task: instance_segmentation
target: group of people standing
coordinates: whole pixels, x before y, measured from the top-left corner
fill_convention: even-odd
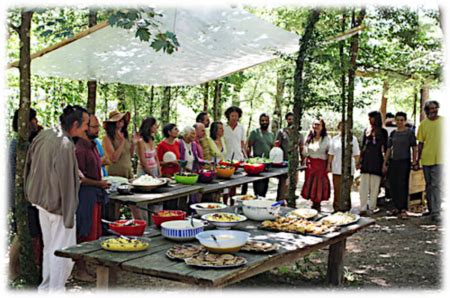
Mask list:
[[[269,130],[270,118],[265,112],[259,116],[259,128],[252,130],[247,139],[244,127],[239,122],[242,116],[242,109],[233,105],[225,111],[226,124],[219,121],[210,122],[209,115],[205,112],[198,114],[195,124],[183,128],[180,132],[176,124],[170,123],[162,127],[163,140],[157,145],[154,140],[160,126],[155,118],[149,117],[143,120],[138,132],[129,135],[130,112],[113,111],[103,123],[105,135],[100,143],[98,139],[101,125],[97,117],[79,106],[67,106],[60,117],[60,127],[43,130],[37,123],[36,112],[32,110],[29,127],[31,144],[28,150],[24,175],[24,190],[26,199],[31,203],[29,217],[39,215],[39,220],[34,220],[43,241],[42,280],[39,291],[62,290],[74,264],[70,259],[55,257],[55,250],[81,242],[98,239],[102,234],[101,219],[108,201],[107,189],[109,185],[101,178],[107,175],[133,178],[132,159],[136,151],[139,161],[135,175],[170,176],[179,171],[181,166],[190,171],[196,171],[206,164],[222,160],[243,160],[249,157],[269,157],[271,148],[278,145],[283,151],[283,159],[287,161],[289,154],[299,154],[302,164],[306,167],[304,183],[301,190],[302,197],[312,201],[312,207],[320,211],[322,201],[329,199],[331,191],[329,172],[332,176],[335,211],[348,211],[351,207],[350,198],[340,198],[340,189],[343,179],[341,171],[342,162],[341,136],[344,126],[342,122],[337,125],[338,135],[330,139],[323,119],[315,119],[305,139],[298,131],[298,152],[291,152],[294,114],[289,112],[285,118],[288,125],[274,134]],[[434,220],[439,218],[442,190],[441,182],[443,161],[441,138],[443,119],[438,114],[439,104],[435,101],[430,101],[425,104],[426,119],[420,125],[416,141],[415,133],[406,126],[406,113],[398,112],[395,116],[396,129],[389,134],[382,126],[381,114],[377,111],[369,113],[369,127],[364,130],[361,149],[355,136],[352,141],[352,151],[351,180],[358,168],[361,172],[360,193],[360,214],[368,214],[377,212],[377,200],[382,176],[387,175],[395,205],[395,213],[402,217],[406,216],[409,174],[411,169],[418,170],[420,161],[425,175],[428,209]],[[288,177],[281,177],[278,185],[277,198],[284,199],[287,194]],[[254,183],[254,193],[264,197],[268,190],[268,180]],[[84,263],[78,262],[81,279],[90,279]],[[231,188],[222,193],[224,202],[235,193],[235,189]],[[15,147],[11,146],[11,165],[14,171]],[[142,218],[141,210],[131,209],[135,218]]]

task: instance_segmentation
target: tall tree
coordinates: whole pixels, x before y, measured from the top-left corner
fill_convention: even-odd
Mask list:
[[[207,81],[204,85],[203,100],[203,110],[204,112],[208,112],[209,102],[209,84]]]
[[[213,113],[213,117],[214,121],[220,121],[221,115],[221,103],[222,105],[221,98],[221,94],[222,86],[223,86],[220,80],[216,80],[216,83],[214,89],[214,98]]]
[[[355,86],[355,74],[357,67],[357,61],[359,46],[359,32],[351,37],[350,46],[350,60],[348,73],[347,104],[347,118],[345,122],[345,128],[342,139],[346,140],[342,147],[345,148],[345,154],[343,155],[342,170],[341,202],[346,201],[350,201],[351,187],[352,183],[351,176],[351,161],[353,157],[352,155],[353,123],[354,94]],[[355,16],[355,8],[352,12],[352,28],[355,28],[361,25],[366,13],[366,9],[362,7],[357,18]],[[350,208],[352,206],[346,206],[346,208]]]
[[[161,105],[161,125],[162,127],[170,122],[170,114],[171,94],[171,87],[167,87],[169,86],[163,88],[163,99]]]
[[[93,80],[89,80],[87,83],[88,92],[87,109],[89,113],[95,114],[96,104],[97,81]],[[97,23],[97,11],[94,9],[90,9],[89,12],[89,18],[88,25],[90,28],[96,25]]]
[[[277,121],[278,126],[272,127],[275,132],[279,129],[280,129],[282,121],[282,103],[283,99],[286,80],[286,70],[283,68],[277,71],[276,91],[275,100],[275,104],[273,116],[273,120],[271,121]]]
[[[298,153],[298,135],[302,114],[302,107],[306,85],[303,77],[304,73],[303,72],[306,60],[314,48],[313,40],[314,28],[319,19],[321,11],[320,9],[312,9],[310,12],[300,44],[300,49],[296,61],[296,65],[294,77],[294,123],[293,128],[291,128],[290,134],[292,137],[292,145],[289,151],[289,169],[288,167],[289,182],[288,205],[294,208],[296,207],[296,198],[295,193],[297,185],[296,184],[296,174],[299,162]]]
[[[35,265],[33,251],[31,244],[31,238],[28,226],[28,209],[29,203],[25,198],[24,194],[23,175],[21,175],[24,171],[26,155],[29,144],[28,140],[29,134],[29,129],[28,127],[31,102],[31,72],[30,68],[31,64],[30,49],[30,35],[31,23],[33,12],[25,9],[21,13],[21,23],[19,27],[13,28],[18,32],[20,41],[20,55],[19,62],[20,84],[20,98],[18,120],[18,138],[16,162],[16,193],[15,202],[16,208],[17,234],[20,245],[20,276],[27,286],[34,286],[38,284],[39,280],[39,276]]]

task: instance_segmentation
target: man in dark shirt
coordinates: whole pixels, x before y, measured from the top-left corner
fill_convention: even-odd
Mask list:
[[[104,189],[108,188],[107,182],[102,180],[101,171],[102,162],[94,140],[98,137],[99,129],[99,122],[95,115],[90,115],[88,129],[84,135],[76,141],[76,156],[79,170],[82,174],[79,195],[79,203],[76,214],[77,218],[77,243],[97,240],[102,234],[101,220],[102,208],[102,204],[106,204],[107,198],[106,193]],[[84,281],[92,281],[93,277],[88,272],[84,261],[77,261],[76,268],[75,278]]]

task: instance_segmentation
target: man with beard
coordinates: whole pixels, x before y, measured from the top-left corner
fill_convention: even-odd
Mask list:
[[[270,151],[273,146],[275,137],[273,133],[268,130],[270,121],[268,114],[262,113],[259,118],[260,127],[252,131],[251,132],[247,142],[247,155],[250,155],[250,151],[253,150],[253,157],[263,157],[268,158]],[[268,190],[269,178],[264,180],[253,182],[253,186],[255,195],[266,197],[265,196]]]
[[[28,149],[24,172],[24,193],[27,200],[37,207],[39,211],[39,218],[43,239],[43,280],[38,288],[38,292],[64,291],[66,282],[73,268],[73,261],[69,259],[60,257],[54,255],[56,250],[76,244],[75,214],[78,203],[79,179],[78,166],[72,137],[82,137],[88,128],[89,116],[83,107],[70,105],[63,109],[63,113],[59,118],[61,127],[44,130],[37,135]]]
[[[95,140],[98,136],[99,132],[99,123],[96,115],[90,115],[88,129],[76,142],[76,156],[79,170],[82,174],[81,179],[81,184],[79,194],[79,204],[76,212],[77,240],[78,243],[97,240],[102,234],[101,218],[102,210],[102,205],[106,205],[108,198],[105,191],[108,187],[107,182],[102,180],[101,169],[102,162],[98,152]],[[76,272],[74,277],[83,281],[93,281],[94,277],[89,275],[84,261],[81,260],[76,262]]]
[[[289,156],[288,154],[291,146],[292,141],[291,135],[293,131],[294,118],[294,114],[292,112],[288,112],[285,116],[285,119],[287,123],[287,127],[283,128],[279,130],[276,136],[276,142],[279,142],[280,147],[283,151],[283,160],[286,161],[288,160]],[[279,178],[279,183],[277,193],[277,199],[287,199],[289,178],[288,180],[286,175]],[[304,139],[303,135],[298,131],[298,140],[299,144],[298,149],[300,156],[303,149],[304,143]],[[298,170],[296,173],[295,181],[298,182]],[[301,155],[302,163],[304,158]]]
[[[207,112],[201,112],[197,115],[196,119],[196,123],[203,123],[206,129],[207,128],[209,127],[210,121],[209,116]]]
[[[441,200],[443,189],[442,170],[443,172],[443,149],[442,145],[444,122],[444,118],[438,115],[439,107],[439,102],[432,100],[425,102],[424,108],[427,118],[421,122],[418,131],[417,139],[419,142],[417,160],[413,162],[414,171],[418,169],[419,160],[422,165],[426,183],[426,192],[428,212],[423,215],[431,215],[431,222],[438,222],[440,219]]]

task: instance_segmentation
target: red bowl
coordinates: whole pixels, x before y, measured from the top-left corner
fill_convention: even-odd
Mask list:
[[[156,214],[152,214],[152,221],[158,228],[164,222],[168,221],[177,220],[184,220],[186,217],[186,212],[179,210],[161,210]],[[164,216],[160,215],[168,212],[172,213],[172,215]]]
[[[123,226],[119,225],[122,224],[128,221],[129,220],[118,220],[114,221],[114,223],[108,225],[110,229],[119,233],[126,236],[142,236],[147,225],[146,221],[145,220],[141,220],[135,219],[133,225],[131,226]]]
[[[257,175],[259,174],[265,170],[265,165],[263,164],[244,164],[244,168],[245,172],[249,175]]]
[[[225,166],[230,166],[235,167],[236,171],[241,165],[241,163],[239,161],[233,162],[222,160],[217,164]]]

